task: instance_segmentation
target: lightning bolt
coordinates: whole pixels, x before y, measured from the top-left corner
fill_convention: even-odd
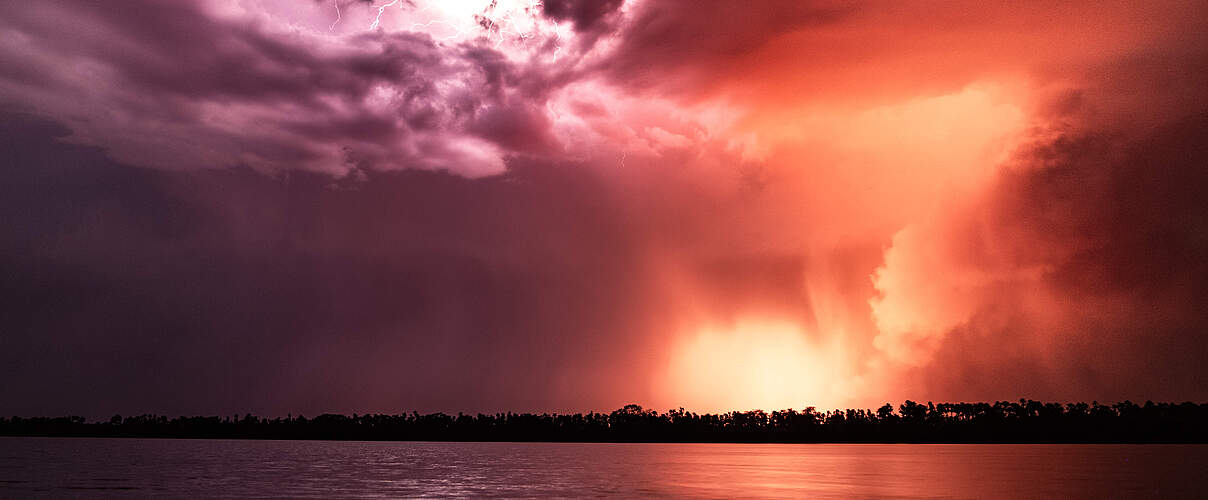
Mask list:
[[[385,10],[385,9],[400,3],[402,0],[392,0],[387,3],[380,6],[378,8],[377,14],[374,20],[369,27],[370,31],[377,29],[379,27],[381,18]]]
[[[339,0],[333,0],[333,4],[334,4],[337,16],[336,20],[333,22],[329,28],[329,31],[334,30],[334,27],[340,22],[341,18],[341,14],[339,6]]]
[[[509,31],[501,28],[499,31],[499,39],[496,43],[496,49],[503,41],[504,35],[510,33],[515,35],[522,40],[536,37],[536,35],[530,31],[524,31],[515,28],[517,27],[514,14],[508,12],[502,20],[507,23],[516,31]],[[542,0],[530,0],[527,6],[523,9],[525,14],[529,16],[533,16],[537,9],[543,7]],[[554,31],[556,40],[559,36],[558,29],[558,24],[554,23]],[[489,8],[493,8],[495,4],[494,1]]]
[[[554,37],[556,41],[561,41],[562,36],[561,31],[562,26],[558,23],[554,21],[553,25]],[[556,64],[559,54],[562,49],[562,45],[556,45],[552,57],[551,64]]]
[[[455,30],[454,34],[440,39],[440,41],[458,39],[466,30],[448,21],[432,19],[424,23],[414,23],[411,28],[412,30],[416,30],[420,28],[427,28],[434,24],[439,24],[449,26]]]

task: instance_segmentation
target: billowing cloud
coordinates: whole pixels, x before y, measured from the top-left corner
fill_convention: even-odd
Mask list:
[[[72,125],[73,141],[104,146],[115,158],[136,165],[166,168],[251,166],[260,169],[306,169],[342,174],[354,169],[442,169],[473,177],[502,173],[507,154],[554,148],[545,117],[533,110],[545,104],[523,85],[522,69],[491,47],[437,40],[428,32],[366,30],[341,36],[296,27],[270,13],[229,13],[220,8],[226,4],[143,2],[116,7],[89,2],[57,1],[5,7],[4,92],[9,103],[54,116]],[[503,127],[503,121],[520,120],[517,127]]]
[[[1105,126],[1086,119],[1084,110],[1064,117],[1079,125],[1049,132],[1023,146],[985,196],[956,212],[934,218],[929,227],[910,226],[897,234],[874,278],[879,294],[871,303],[880,330],[875,343],[892,356],[924,366],[930,394],[976,395],[980,391],[1031,393],[1053,398],[1177,398],[1196,392],[1201,380],[1194,368],[1206,353],[1200,333],[1208,326],[1199,306],[1207,291],[1202,284],[1208,272],[1201,258],[1207,251],[1202,209],[1194,194],[1206,185],[1204,137],[1208,129],[1203,115],[1180,116],[1187,110],[1170,110],[1171,121],[1155,128],[1135,129],[1119,122]],[[1028,384],[1019,384],[1014,374],[1027,371]]]

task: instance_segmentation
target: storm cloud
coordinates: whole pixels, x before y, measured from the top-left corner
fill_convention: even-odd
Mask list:
[[[1000,5],[795,2],[442,2],[232,0],[104,3],[58,0],[0,7],[0,372],[0,414],[223,413],[608,410],[629,403],[708,410],[878,404],[905,399],[1205,399],[1208,229],[1201,195],[1208,187],[1208,98],[1199,79],[1208,67],[1208,40],[1194,22],[1203,2]]]

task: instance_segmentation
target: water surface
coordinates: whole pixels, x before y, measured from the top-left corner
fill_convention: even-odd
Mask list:
[[[867,498],[1205,498],[1207,445],[1015,445],[697,444],[472,443],[33,438],[0,438],[0,497],[140,498],[145,497],[307,498],[436,497],[670,497],[757,498],[764,497]]]

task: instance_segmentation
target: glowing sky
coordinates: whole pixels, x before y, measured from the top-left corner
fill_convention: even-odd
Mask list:
[[[899,2],[602,0],[491,1],[233,0],[99,2],[48,0],[0,4],[0,272],[0,414],[54,414],[381,411],[609,410],[628,403],[705,410],[862,406],[909,399],[1208,400],[1208,204],[1208,119],[1206,2]]]

